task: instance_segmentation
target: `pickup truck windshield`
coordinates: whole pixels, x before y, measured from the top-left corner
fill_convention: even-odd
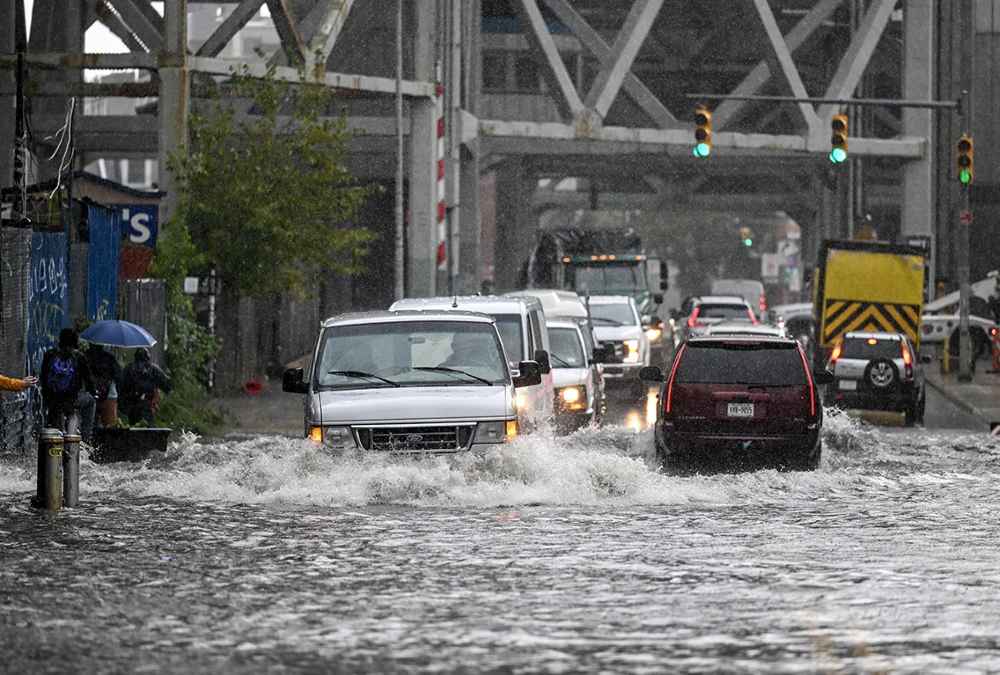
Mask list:
[[[607,326],[615,326],[638,325],[638,318],[630,305],[624,302],[619,304],[603,304],[591,303],[590,309],[593,322],[596,327]]]
[[[459,385],[486,386],[509,382],[508,371],[496,330],[492,324],[475,322],[429,321],[332,326],[324,330],[314,380],[319,388],[334,389]],[[364,378],[358,374],[371,374]]]

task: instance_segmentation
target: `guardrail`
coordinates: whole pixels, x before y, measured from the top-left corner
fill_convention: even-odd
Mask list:
[[[42,424],[41,396],[38,388],[32,388],[22,392],[0,394],[0,455],[9,455],[30,456],[37,444],[37,440]]]

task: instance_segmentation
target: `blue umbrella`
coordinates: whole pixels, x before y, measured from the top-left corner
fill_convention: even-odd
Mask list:
[[[88,342],[107,346],[127,348],[151,347],[158,341],[148,332],[140,326],[124,320],[104,320],[93,323],[79,337]]]

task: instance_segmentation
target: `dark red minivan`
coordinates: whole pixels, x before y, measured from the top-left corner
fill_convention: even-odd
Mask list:
[[[822,404],[805,355],[796,340],[758,336],[692,337],[678,349],[668,375],[653,366],[642,370],[643,379],[661,382],[655,438],[658,458],[667,466],[681,464],[763,464],[791,470],[810,470],[818,467],[821,451]]]

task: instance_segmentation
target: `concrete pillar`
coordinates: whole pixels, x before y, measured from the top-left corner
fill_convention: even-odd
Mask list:
[[[407,234],[407,295],[411,297],[424,297],[437,295],[436,249],[437,245],[437,173],[436,169],[437,149],[437,134],[436,105],[433,99],[413,99],[409,105],[411,125],[408,180],[409,188],[409,214]],[[434,0],[412,0],[413,78],[420,81],[433,81],[435,76],[435,43],[436,13]]]
[[[536,223],[532,222],[531,202],[534,188],[526,175],[523,157],[514,157],[497,167],[496,202],[496,218],[497,224],[495,258],[495,284],[498,291],[515,290],[518,286],[520,270],[530,254],[536,239]]]
[[[15,136],[15,118],[14,114],[15,100],[13,95],[0,96],[0,149],[4,149],[0,154],[0,186],[5,187],[12,185],[13,167],[13,153],[9,150],[14,146]],[[0,0],[0,54],[7,56],[16,53],[15,6],[20,0]],[[15,82],[14,69],[0,69],[0,91],[13,91]]]
[[[936,251],[934,160],[935,149],[933,140],[934,118],[931,110],[904,108],[903,113],[903,135],[927,139],[924,157],[908,162],[903,167],[903,192],[901,222],[901,234],[903,238],[917,235],[930,237],[931,247],[929,277],[935,279]],[[935,55],[934,29],[938,19],[934,0],[905,3],[904,15],[903,98],[911,100],[933,100],[935,95],[933,78]]]
[[[480,290],[482,278],[481,259],[482,232],[480,206],[480,170],[478,153],[463,149],[462,154],[460,182],[460,215],[461,229],[459,255],[461,285],[459,289],[462,293],[475,293]]]
[[[160,56],[160,91],[158,113],[158,140],[159,188],[167,193],[161,202],[159,214],[160,222],[167,222],[176,214],[179,204],[179,196],[175,179],[167,167],[172,153],[181,156],[186,155],[188,140],[188,118],[190,106],[190,76],[187,66],[187,0],[166,0],[164,4],[164,49]]]

